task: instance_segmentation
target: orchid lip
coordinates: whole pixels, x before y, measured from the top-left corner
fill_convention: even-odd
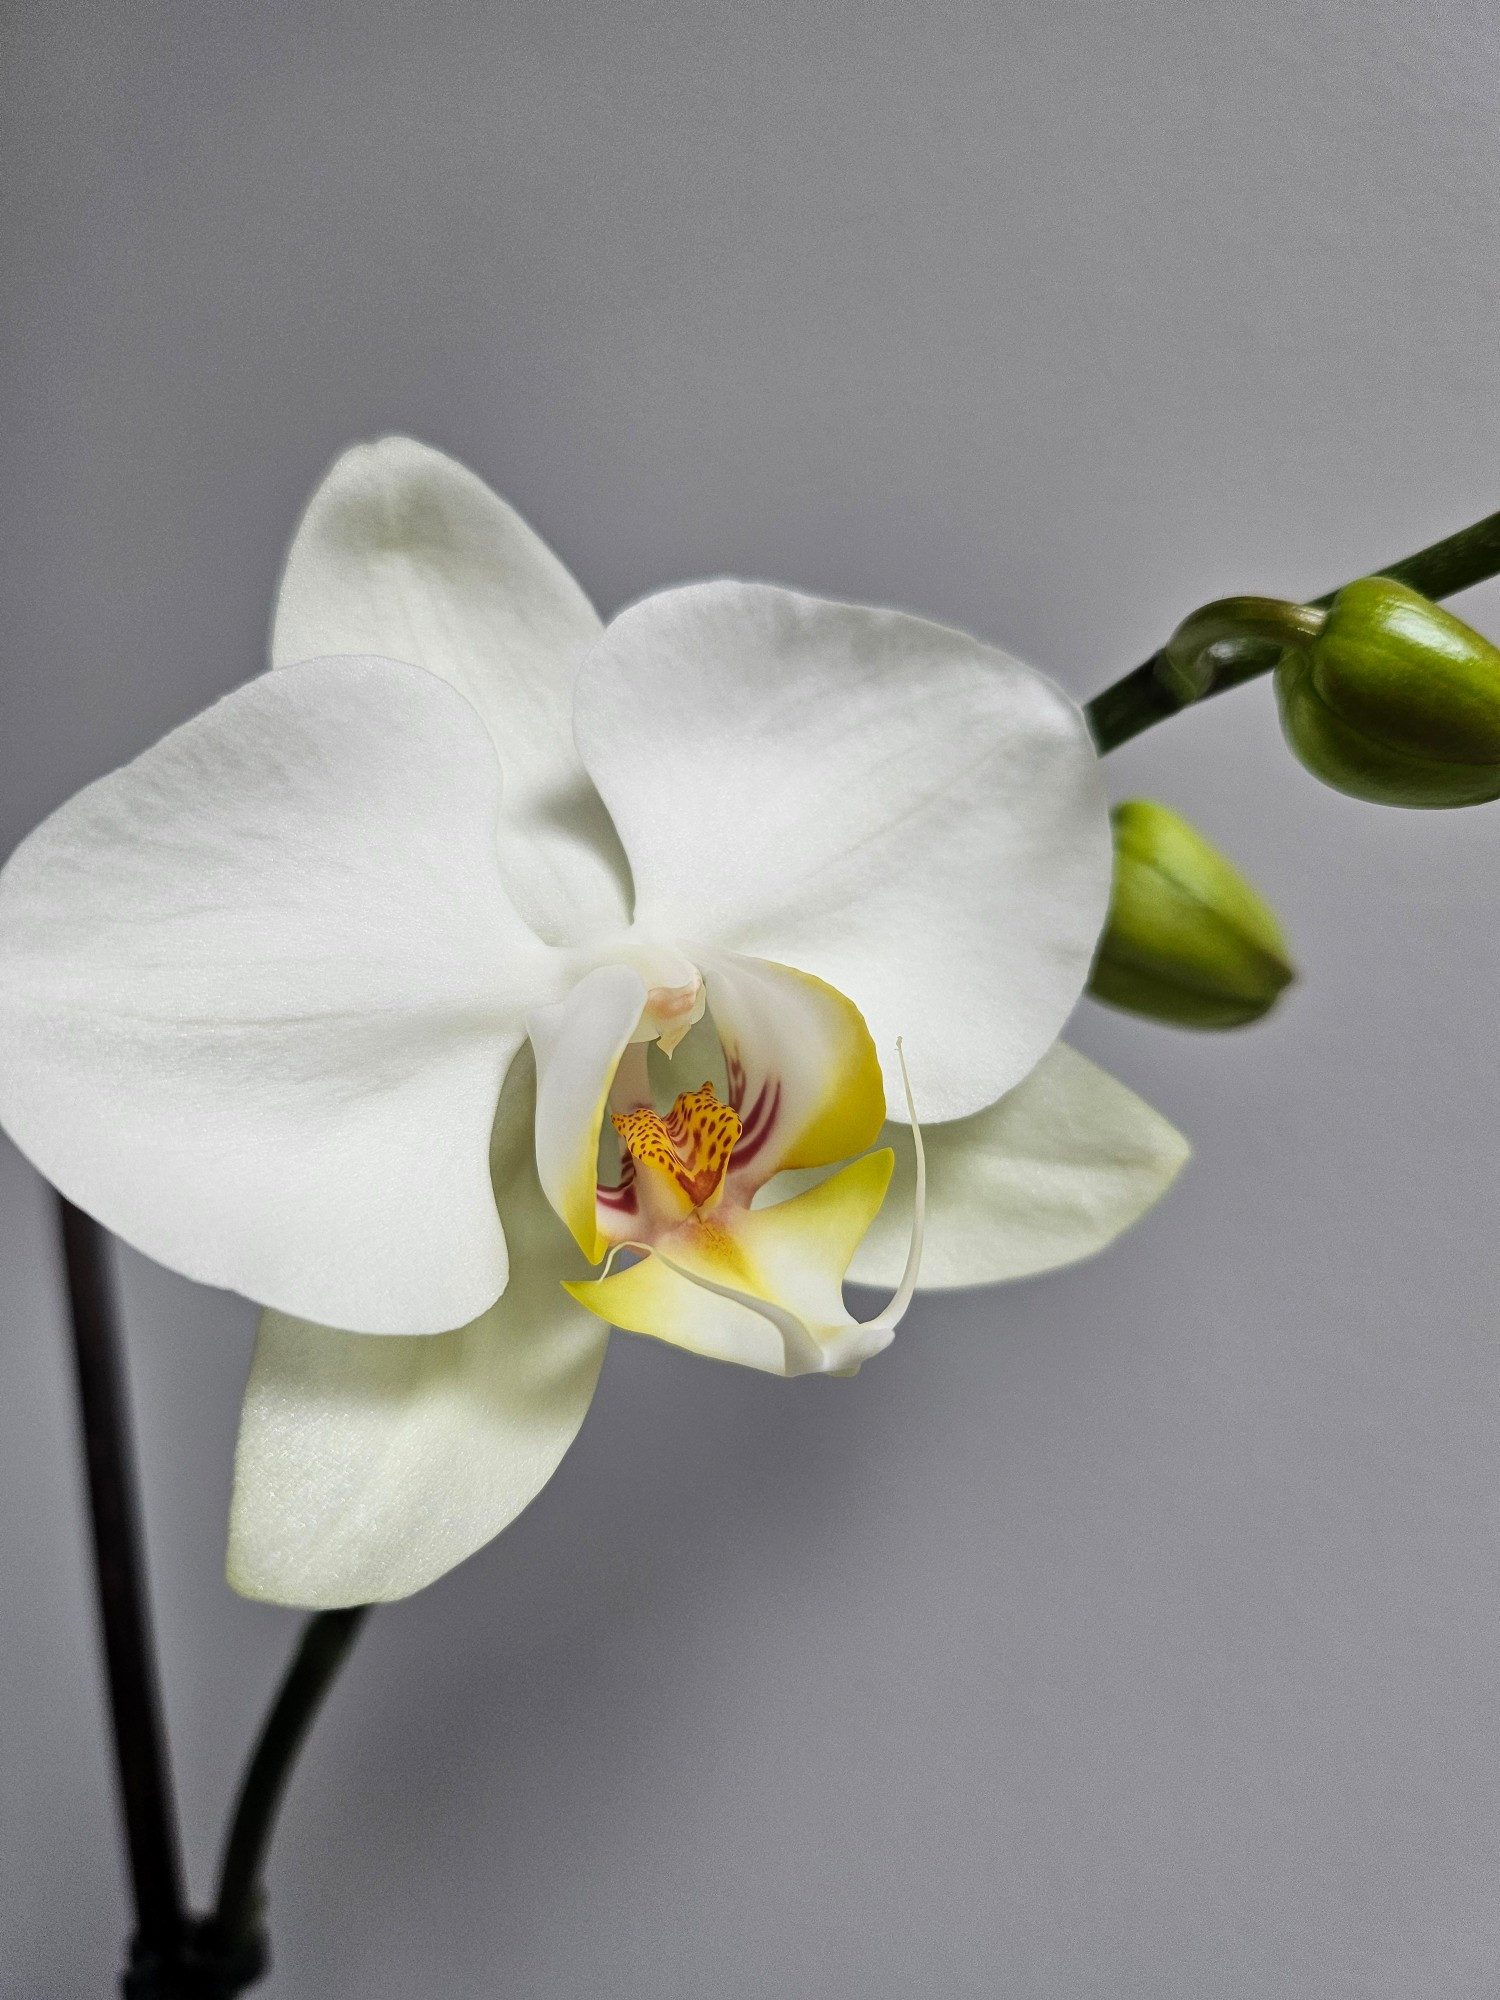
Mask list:
[[[786,1375],[810,1373],[855,1373],[861,1363],[888,1345],[910,1305],[919,1279],[926,1215],[926,1165],[924,1144],[900,1037],[895,1045],[916,1155],[916,1179],[911,1230],[906,1265],[897,1290],[882,1312],[865,1322],[853,1322],[842,1339],[825,1347],[819,1344],[800,1320],[783,1308],[732,1287],[712,1283],[663,1258],[678,1275],[758,1312],[780,1330],[786,1349]]]
[[[825,1330],[830,1337],[820,1340],[800,1316],[776,1300],[710,1277],[681,1261],[658,1239],[628,1237],[615,1243],[605,1261],[599,1283],[607,1280],[621,1251],[656,1258],[677,1277],[704,1292],[749,1309],[776,1329],[783,1343],[784,1375],[851,1374],[888,1344],[909,1307],[918,1281],[924,1238],[927,1183],[925,1149],[900,1038],[896,1050],[915,1149],[916,1175],[911,1230],[905,1268],[898,1286],[886,1307],[872,1319]],[[736,1114],[717,1103],[708,1084],[698,1093],[683,1093],[667,1120],[643,1111],[613,1121],[629,1147],[631,1161],[650,1162],[650,1171],[661,1172],[663,1160],[681,1187],[686,1170],[673,1135],[687,1133],[692,1111],[680,1117],[684,1106],[727,1112],[734,1131],[722,1156],[727,1164],[740,1128]],[[716,1143],[721,1146],[730,1126],[716,1127]],[[711,1192],[720,1192],[723,1166]],[[691,1215],[698,1220],[702,1208],[694,1203]]]

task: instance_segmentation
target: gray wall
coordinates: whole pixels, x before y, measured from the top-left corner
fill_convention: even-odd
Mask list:
[[[1084,1008],[1074,1035],[1184,1126],[1198,1159],[1165,1209],[1098,1263],[1045,1282],[924,1304],[858,1384],[780,1384],[618,1337],[585,1433],[554,1483],[510,1534],[424,1596],[375,1618],[298,1779],[272,1881],[281,2000],[1015,1996],[1482,1996],[1500,1991],[1496,1279],[1498,814],[1390,815],[1324,793],[1284,756],[1262,687],[1178,722],[1113,760],[1115,789],[1171,799],[1237,856],[1285,912],[1306,978],[1277,1020],[1242,1037],[1189,1038]],[[1485,1],[800,0],[119,6],[12,2],[4,23],[3,846],[76,787],[258,668],[281,545],[322,466],[349,439],[404,427],[470,460],[549,536],[605,610],[661,584],[722,570],[913,608],[1010,645],[1084,696],[1135,660],[1192,604],[1230,589],[1314,592],[1500,505],[1500,44]],[[28,1167],[0,1152],[0,1503],[4,1990],[34,2000],[106,1991],[123,1922],[48,1205]],[[122,1259],[169,1715],[199,1893],[236,1762],[295,1622],[231,1598],[220,1577],[224,1508],[251,1309]],[[1500,631],[1500,591],[1470,605]]]

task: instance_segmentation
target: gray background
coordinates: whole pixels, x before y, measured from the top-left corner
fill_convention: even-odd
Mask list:
[[[422,1598],[377,1615],[302,1769],[273,1869],[277,1995],[321,2000],[993,1996],[1491,1995],[1499,1992],[1496,1017],[1499,813],[1389,815],[1324,793],[1282,753],[1264,686],[1187,717],[1112,760],[1114,788],[1174,801],[1243,863],[1285,914],[1306,979],[1274,1022],[1241,1036],[1194,1039],[1085,1007],[1073,1033],[1191,1134],[1198,1158],[1170,1203],[1098,1263],[1013,1290],[924,1303],[858,1384],[779,1384],[619,1336],[579,1445],[516,1528]],[[1500,45],[1488,3],[1148,4],[1148,0],[737,0],[696,4],[11,4],[3,22],[3,847],[82,783],[259,667],[278,557],[306,492],[343,443],[399,426],[463,456],[522,507],[606,610],[669,581],[724,570],[923,611],[1011,646],[1084,696],[1142,656],[1192,604],[1234,588],[1313,593],[1500,505]],[[49,1206],[25,1163],[0,1151],[0,1502],[4,1989],[29,2000],[106,1991],[123,1922]],[[292,1617],[233,1600],[219,1574],[231,1448],[253,1317],[130,1256],[122,1260],[167,1699],[198,1892],[242,1746],[290,1641]],[[1469,600],[1500,631],[1500,591]]]

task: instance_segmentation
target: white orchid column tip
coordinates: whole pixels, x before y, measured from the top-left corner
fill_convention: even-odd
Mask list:
[[[703,980],[695,971],[690,981],[674,985],[653,985],[648,989],[636,1040],[656,1040],[665,1054],[671,1056],[689,1031],[702,1017],[705,1010],[706,998]]]

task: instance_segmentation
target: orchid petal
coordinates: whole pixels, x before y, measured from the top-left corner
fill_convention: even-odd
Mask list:
[[[515,914],[498,877],[493,838],[501,777],[488,736],[470,707],[431,675],[386,660],[347,658],[312,663],[253,681],[64,805],[22,844],[0,877],[0,1121],[37,1166],[75,1202],[160,1262],[278,1308],[373,1333],[439,1331],[480,1314],[504,1287],[508,1262],[487,1168],[490,1130],[504,1072],[524,1033],[524,1011],[558,990],[552,956]]]
[[[1026,1277],[1094,1255],[1140,1218],[1164,1194],[1190,1155],[1187,1143],[1174,1127],[1120,1082],[1061,1042],[1024,1082],[991,1107],[962,1121],[923,1128],[928,1160],[927,1220],[920,1288],[970,1286]],[[849,1276],[856,1282],[883,1287],[898,1282],[906,1247],[914,1167],[910,1133],[892,1124],[883,1136],[895,1149],[897,1164],[889,1198],[853,1258]],[[790,1177],[771,1186],[767,1195],[804,1185],[803,1177]]]
[[[273,666],[340,653],[376,653],[424,667],[457,688],[486,721],[505,775],[501,848],[502,874],[517,908],[548,943],[569,943],[628,922],[628,874],[613,827],[572,743],[572,691],[578,660],[601,631],[597,616],[571,575],[524,521],[474,474],[448,457],[408,438],[390,437],[345,451],[317,487],[291,546],[280,588],[272,641]]]
[[[397,1599],[425,1586],[507,1526],[551,1477],[589,1409],[609,1331],[567,1297],[560,1282],[586,1267],[544,1200],[531,1164],[531,1063],[523,1050],[507,1082],[506,1099],[525,1098],[519,1117],[497,1121],[497,1133],[508,1125],[507,1159],[496,1163],[496,1192],[517,1252],[511,1285],[498,1304],[464,1328],[418,1338],[360,1336],[269,1313],[262,1323],[241,1418],[227,1569],[233,1586],[245,1595],[313,1608]]]
[[[535,1146],[540,1183],[557,1215],[562,1218],[591,1263],[598,1263],[609,1246],[598,1225],[596,1193],[600,1133],[615,1071],[640,1018],[648,988],[638,971],[622,965],[605,965],[584,976],[562,1001],[535,1012],[527,1022],[538,1071]]]
[[[723,1049],[730,1100],[745,1124],[731,1161],[729,1183],[742,1189],[744,1199],[779,1170],[826,1164],[863,1152],[874,1143],[886,1115],[880,1063],[868,1030],[853,1002],[821,980],[786,966],[730,953],[694,952],[707,986],[709,1011]]]
[[[650,932],[797,966],[845,993],[862,1013],[884,1057],[902,1035],[923,1119],[969,1115],[1021,1080],[1050,1046],[1082,989],[1108,904],[1111,839],[1096,755],[1079,709],[1041,675],[959,633],[899,614],[825,603],[767,586],[718,582],[671,591],[637,604],[614,621],[580,668],[574,725],[581,753],[621,833],[634,875],[637,923]],[[887,1095],[899,1102],[897,1075],[887,1068]]]
[[[882,1324],[870,1333],[852,1318],[843,1304],[841,1285],[852,1255],[885,1199],[894,1157],[888,1148],[859,1158],[808,1191],[782,1203],[675,1230],[638,1263],[598,1280],[568,1284],[568,1292],[610,1323],[708,1356],[779,1374],[830,1372],[854,1366],[890,1342],[891,1328]]]

